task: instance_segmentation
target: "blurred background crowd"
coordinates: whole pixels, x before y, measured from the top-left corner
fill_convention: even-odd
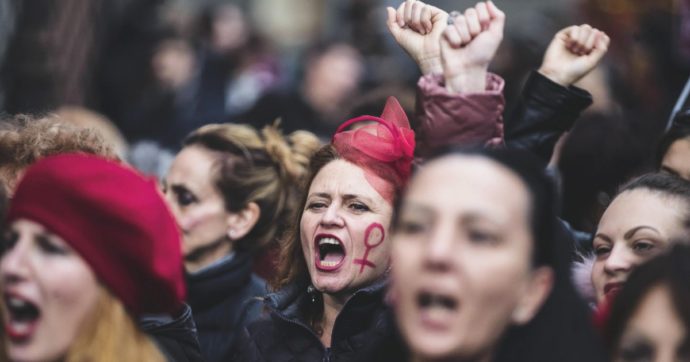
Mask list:
[[[396,6],[392,0],[256,0],[252,1],[188,0],[0,0],[0,109],[7,114],[69,112],[71,121],[105,124],[121,146],[120,153],[142,170],[160,176],[167,169],[184,136],[204,124],[226,122],[265,126],[281,116],[281,127],[285,132],[307,128],[326,141],[338,124],[353,114],[378,114],[386,96],[395,95],[411,116],[414,105],[415,85],[419,75],[415,65],[388,34],[385,23],[385,6]],[[510,110],[529,70],[536,69],[553,33],[570,24],[588,23],[610,35],[613,40],[605,63],[577,85],[593,93],[594,102],[562,145],[558,166],[564,179],[564,217],[581,230],[592,231],[598,213],[590,205],[606,204],[616,185],[645,169],[690,71],[690,1],[681,0],[510,0],[496,3],[509,14],[506,35],[492,66],[506,81],[506,111]],[[428,3],[446,9],[465,9],[470,1],[437,0]]]

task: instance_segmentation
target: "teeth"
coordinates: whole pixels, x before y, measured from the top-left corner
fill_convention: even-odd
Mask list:
[[[7,299],[8,301],[9,306],[15,308],[21,308],[26,306],[27,304],[26,302],[20,299],[11,297]]]
[[[339,263],[335,261],[321,261],[320,264],[325,267],[333,267],[337,265]]]
[[[319,240],[319,246],[328,244],[333,245],[340,245],[340,243],[334,238],[323,238]]]
[[[28,332],[31,327],[30,323],[13,321],[12,324],[12,328],[15,334],[23,334]]]

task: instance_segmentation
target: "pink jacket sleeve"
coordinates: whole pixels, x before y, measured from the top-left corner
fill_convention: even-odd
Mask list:
[[[490,73],[487,76],[487,88],[485,92],[473,93],[451,94],[446,90],[442,75],[428,75],[421,77],[418,83],[417,110],[417,141],[419,153],[422,157],[443,146],[480,144],[492,146],[503,144],[503,126],[502,115],[505,101],[502,93],[505,81],[497,75]]]

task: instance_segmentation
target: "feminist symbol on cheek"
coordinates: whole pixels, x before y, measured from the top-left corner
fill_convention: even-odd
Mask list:
[[[373,223],[367,228],[365,232],[364,243],[366,248],[362,259],[355,259],[353,263],[361,266],[360,269],[360,273],[362,273],[366,265],[373,268],[377,265],[368,260],[368,256],[371,250],[378,246],[383,242],[385,238],[385,234],[384,229],[382,225],[378,223]]]

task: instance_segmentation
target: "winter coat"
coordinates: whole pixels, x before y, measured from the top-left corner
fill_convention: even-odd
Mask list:
[[[263,297],[266,293],[265,281],[252,274],[252,258],[249,253],[235,252],[232,257],[197,273],[186,275],[188,290],[188,300],[197,326],[201,351],[205,361],[210,362],[231,360],[231,352],[234,346],[237,331],[241,330],[244,326],[258,317],[261,311],[260,306],[255,303],[251,303],[252,299]]]
[[[163,354],[169,362],[199,362],[204,361],[201,355],[197,334],[197,330],[192,315],[191,308],[185,304],[183,309],[179,315],[175,318],[168,316],[148,316],[144,317],[139,320],[139,325],[145,333],[152,337]]]
[[[418,140],[416,154],[423,157],[433,154],[435,150],[455,145],[495,145],[502,144],[503,132],[502,114],[505,101],[502,93],[504,85],[503,79],[496,75],[489,73],[487,77],[487,86],[486,91],[473,93],[451,93],[445,88],[443,76],[434,74],[422,76],[418,82],[417,105],[417,114],[418,124],[415,128],[416,136]]]
[[[587,108],[592,102],[592,97],[588,92],[575,86],[565,87],[554,82],[534,70],[529,76],[516,105],[505,119],[505,142],[508,147],[526,149],[536,154],[547,164],[550,159],[555,145],[562,134],[570,129],[583,110]]]
[[[356,291],[346,303],[334,322],[330,349],[324,346],[315,332],[306,324],[302,311],[307,303],[322,303],[319,299],[313,302],[311,296],[307,291],[306,283],[294,284],[267,296],[264,301],[266,315],[248,326],[245,330],[238,345],[238,352],[235,356],[235,361],[367,361],[383,345],[388,345],[395,341],[392,314],[384,302],[385,282],[382,281]]]

